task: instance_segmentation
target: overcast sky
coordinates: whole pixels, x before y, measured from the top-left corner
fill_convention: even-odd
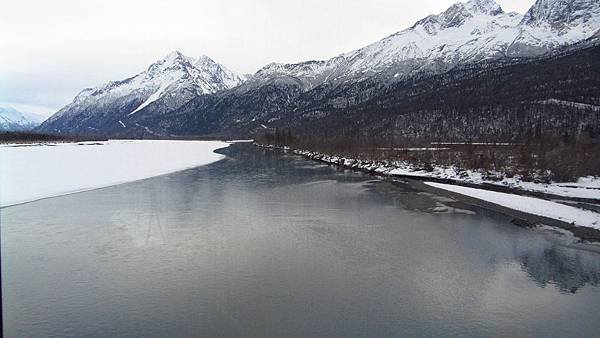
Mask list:
[[[11,104],[17,108],[48,114],[68,103],[81,89],[134,75],[173,50],[195,57],[205,54],[235,71],[251,74],[269,62],[297,62],[314,59],[325,59],[363,46],[408,27],[425,16],[444,11],[456,0],[189,0],[3,0],[0,6],[0,104]],[[505,10],[524,13],[535,0],[496,0]]]

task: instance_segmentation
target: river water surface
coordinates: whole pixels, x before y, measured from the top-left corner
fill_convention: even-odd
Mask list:
[[[408,183],[380,181],[364,174],[322,165],[295,156],[257,149],[249,145],[236,145],[219,151],[228,158],[204,167],[113,187],[38,201],[0,210],[2,233],[2,278],[5,337],[60,336],[133,336],[156,337],[179,336],[458,336],[596,336],[600,329],[600,253],[562,244],[558,237],[513,226],[509,217],[414,189]]]

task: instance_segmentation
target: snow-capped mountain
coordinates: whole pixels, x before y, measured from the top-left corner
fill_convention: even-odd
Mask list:
[[[129,114],[135,114],[160,99],[169,99],[169,97],[177,96],[182,92],[186,92],[190,96],[214,93],[218,91],[234,87],[244,81],[243,77],[231,71],[204,55],[195,60],[175,51],[166,56],[166,58],[151,65],[147,71],[137,75],[130,81],[126,80],[115,87],[110,83],[101,88],[100,93],[108,86],[107,96],[114,95],[118,96],[122,93],[128,94],[132,92],[146,93],[147,99]],[[178,105],[181,100],[171,100],[170,104]],[[147,97],[148,92],[153,93]]]
[[[300,82],[308,89],[325,82],[336,82],[378,75],[389,78],[402,78],[417,72],[438,72],[445,71],[457,65],[489,59],[535,57],[546,53],[560,46],[567,45],[589,38],[600,29],[600,0],[538,0],[526,14],[507,13],[493,0],[472,0],[464,3],[456,3],[440,14],[429,16],[419,21],[411,27],[365,47],[324,61],[312,61],[295,64],[269,64],[256,74],[258,78],[288,77]]]
[[[133,77],[120,81],[112,81],[98,87],[85,89],[76,96],[73,102],[63,108],[50,118],[41,127],[41,131],[59,132],[63,129],[79,129],[79,132],[90,132],[108,127],[114,128],[126,128],[125,121],[134,115],[165,114],[178,108],[190,100],[200,95],[210,94],[237,86],[247,78],[230,70],[208,57],[203,55],[197,59],[190,58],[175,50],[164,58],[150,65],[148,69]],[[93,124],[85,123],[93,120],[103,120]],[[61,121],[59,125],[55,123]]]
[[[33,113],[23,112],[17,110],[11,107],[0,107],[0,131],[25,131],[30,130],[36,127],[44,121],[44,117]]]
[[[579,0],[538,0],[525,15],[523,19],[523,24],[540,27],[546,26],[560,33],[566,34],[575,29],[585,34],[598,29],[600,9],[600,5],[599,1]]]
[[[267,128],[287,118],[302,119],[324,119],[332,109],[348,109],[374,98],[389,87],[408,81],[438,75],[456,69],[484,64],[494,67],[498,65],[543,57],[568,46],[577,48],[580,43],[600,34],[600,0],[538,0],[526,14],[507,13],[493,0],[472,0],[453,4],[444,12],[426,17],[408,28],[362,48],[325,60],[290,64],[270,63],[249,77],[233,73],[207,57],[192,59],[175,52],[150,66],[148,70],[126,80],[114,82],[81,92],[74,101],[52,117],[38,129],[43,132],[110,135],[115,136],[161,136],[209,134],[232,130],[241,132]]]

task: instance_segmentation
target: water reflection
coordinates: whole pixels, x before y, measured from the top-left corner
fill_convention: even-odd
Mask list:
[[[383,182],[363,174],[316,164],[298,157],[238,145],[221,151],[228,156],[225,160],[204,167],[134,183],[2,209],[2,261],[6,332],[10,336],[241,336],[331,336],[466,335],[489,336],[502,332],[508,335],[547,336],[585,334],[592,335],[598,331],[595,311],[600,305],[599,254],[565,246],[538,233],[512,226],[508,217],[420,191],[409,184]]]
[[[544,287],[549,285],[556,286],[560,291],[574,294],[587,285],[598,286],[600,281],[600,252],[586,252],[584,248],[576,249],[567,245],[568,239],[564,239],[565,245],[557,245],[561,238],[554,238],[555,242],[536,241],[536,245],[532,246],[530,242],[524,244],[518,240],[513,243],[513,257],[509,257],[507,261],[517,260],[522,268],[539,286]],[[457,214],[476,215],[476,207],[464,204],[453,199],[419,191],[407,181],[397,180],[392,182],[380,181],[372,182],[372,189],[377,192],[389,198],[394,206],[400,208],[435,214]],[[488,217],[495,218],[499,216],[488,211],[479,210],[480,213],[486,213]],[[486,241],[483,237],[480,241]],[[504,262],[496,262],[497,265]]]
[[[541,250],[527,250],[519,256],[522,268],[541,286],[555,285],[563,292],[575,293],[583,287],[589,284],[593,286],[598,286],[600,282],[600,259],[595,255],[584,254],[580,251],[556,246],[551,246]]]

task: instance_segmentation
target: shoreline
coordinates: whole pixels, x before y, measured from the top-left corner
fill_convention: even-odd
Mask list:
[[[546,194],[541,192],[518,189],[486,183],[481,184],[465,182],[444,178],[389,174],[385,172],[377,171],[377,167],[370,169],[363,167],[348,165],[341,159],[334,161],[325,160],[323,154],[314,155],[310,152],[300,151],[285,147],[267,146],[254,143],[256,147],[278,151],[290,151],[297,155],[310,160],[348,169],[359,171],[376,177],[393,181],[397,179],[409,181],[410,185],[420,190],[451,198],[464,203],[477,206],[512,217],[512,224],[524,228],[548,230],[565,235],[564,230],[578,240],[575,244],[589,246],[589,250],[600,251],[600,230],[584,226],[577,226],[564,221],[517,210],[481,199],[427,185],[426,182],[434,182],[516,195],[533,197],[542,199],[573,206],[574,205],[563,202],[574,202],[580,209],[598,212],[600,205],[600,199],[593,199]]]
[[[434,176],[400,173],[388,170],[383,170],[381,165],[373,164],[378,161],[363,161],[347,159],[332,155],[294,149],[287,147],[283,147],[268,145],[263,145],[254,143],[255,146],[266,149],[285,151],[290,151],[305,158],[327,164],[340,166],[346,168],[386,177],[405,178],[416,180],[457,185],[473,188],[483,189],[491,191],[507,193],[518,195],[535,197],[544,199],[568,201],[578,203],[596,205],[598,209],[594,210],[600,210],[600,188],[583,188],[580,190],[588,190],[598,192],[598,198],[591,198],[562,195],[544,192],[537,190],[530,190],[518,187],[514,187],[497,184],[493,184],[485,181],[478,183],[448,177],[448,178]],[[421,171],[415,169],[414,173],[421,172]],[[354,163],[348,164],[348,160]],[[363,162],[358,164],[355,162]]]
[[[487,201],[474,197],[431,186],[420,180],[413,180],[409,178],[413,186],[424,191],[451,198],[464,203],[476,206],[506,215],[512,218],[511,224],[519,227],[533,229],[543,229],[547,227],[553,228],[555,232],[567,231],[579,240],[579,244],[593,245],[600,252],[600,230],[588,227],[573,225],[567,222],[518,210]],[[557,231],[558,228],[563,231]]]

